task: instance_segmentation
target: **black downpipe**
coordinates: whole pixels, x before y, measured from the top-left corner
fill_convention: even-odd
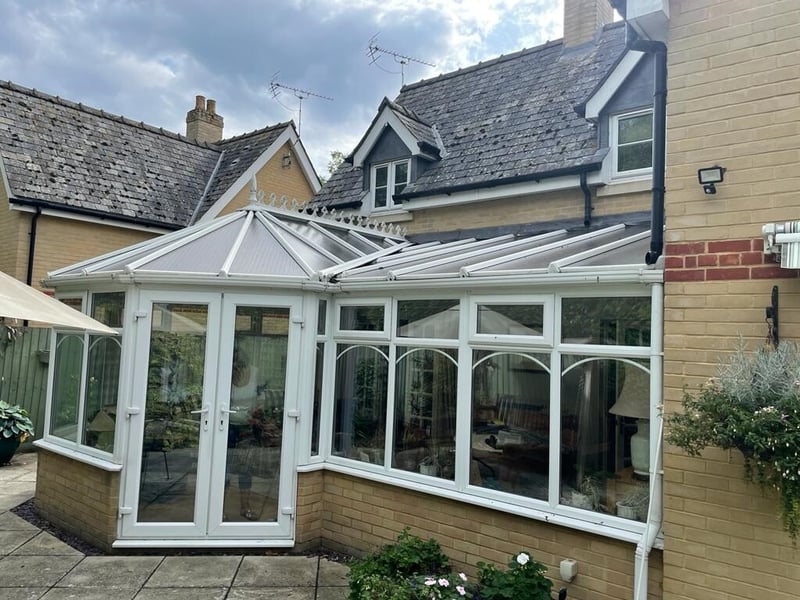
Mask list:
[[[27,263],[26,282],[28,286],[32,285],[32,281],[34,264],[35,249],[36,243],[37,226],[38,220],[41,214],[41,208],[37,206],[36,211],[33,216],[31,222],[29,238],[29,243]]]
[[[587,171],[580,172],[580,187],[584,195],[584,226],[588,228],[591,224],[591,214],[592,210],[591,197],[591,191],[587,183]]]
[[[650,250],[645,257],[646,264],[653,265],[663,253],[664,204],[665,188],[665,158],[666,124],[667,72],[667,49],[665,43],[638,39],[635,33],[629,25],[628,32],[632,40],[628,45],[630,49],[653,54],[655,63],[654,84],[654,111],[652,197],[651,236]]]

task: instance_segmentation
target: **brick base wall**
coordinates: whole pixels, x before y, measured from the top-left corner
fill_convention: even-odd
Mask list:
[[[111,545],[116,538],[118,497],[120,485],[119,474],[102,470],[39,448],[38,455],[36,497],[36,506],[44,518],[61,528],[76,535],[105,551],[111,551]]]
[[[406,525],[415,534],[424,538],[433,537],[438,541],[456,569],[463,570],[474,580],[478,561],[492,562],[502,566],[507,564],[512,554],[524,549],[531,552],[534,558],[548,567],[547,575],[554,583],[555,589],[566,586],[570,600],[628,600],[633,596],[634,545],[497,511],[327,471],[319,474],[324,482],[322,496],[321,545],[326,548],[361,555],[393,541]],[[652,550],[649,564],[649,599],[656,600],[662,597],[662,557],[660,551]],[[574,558],[578,563],[579,574],[569,585],[559,577],[559,562],[566,558]]]

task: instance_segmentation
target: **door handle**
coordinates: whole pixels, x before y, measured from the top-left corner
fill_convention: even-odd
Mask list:
[[[208,418],[209,408],[206,404],[202,409],[194,410],[190,411],[190,414],[199,414],[203,415],[202,421],[202,425],[203,431],[208,431],[208,427],[209,423]]]
[[[225,426],[225,415],[235,414],[238,412],[237,410],[224,407],[220,407],[219,412],[220,412],[219,421],[219,430],[224,432]]]

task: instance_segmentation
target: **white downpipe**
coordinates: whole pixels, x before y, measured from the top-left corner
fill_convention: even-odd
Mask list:
[[[649,554],[662,527],[663,519],[663,496],[662,492],[663,482],[663,421],[661,408],[663,401],[663,284],[653,284],[651,291],[651,360],[650,369],[651,373],[650,392],[651,403],[650,438],[650,497],[645,531],[637,544],[635,552],[634,587],[633,600],[647,600]]]

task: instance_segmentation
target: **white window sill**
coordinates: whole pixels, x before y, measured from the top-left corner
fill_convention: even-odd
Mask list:
[[[74,460],[97,468],[109,472],[120,472],[123,468],[121,464],[117,464],[110,461],[81,452],[73,448],[69,448],[46,440],[38,440],[33,443],[34,446]]]
[[[601,197],[649,191],[652,189],[652,176],[649,174],[633,177],[619,177],[610,181],[607,185],[597,188],[597,197]]]

